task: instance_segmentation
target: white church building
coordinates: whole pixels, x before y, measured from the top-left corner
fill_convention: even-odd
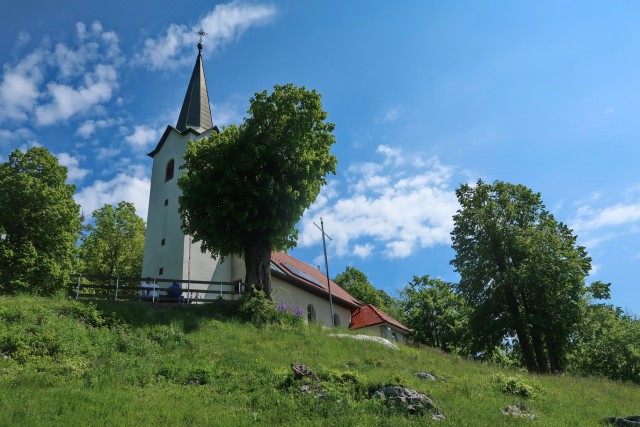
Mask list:
[[[193,243],[191,237],[183,233],[178,208],[178,200],[181,193],[177,183],[188,141],[207,137],[219,129],[213,124],[202,58],[202,43],[198,43],[198,54],[176,126],[168,126],[154,149],[148,154],[153,160],[142,273],[143,277],[155,278],[161,287],[167,287],[173,280],[182,283],[183,290],[188,290],[197,297],[200,289],[202,298],[216,298],[235,299],[239,297],[245,276],[244,260],[236,257],[213,258],[210,253],[201,251],[199,243]],[[327,326],[355,327],[403,342],[410,330],[387,315],[362,315],[371,309],[365,306],[334,282],[330,282],[334,316],[331,320],[330,298],[327,277],[319,270],[283,252],[275,252],[271,256],[272,296],[274,300],[292,308],[299,307],[307,320],[319,322]],[[357,314],[358,320],[354,325],[351,313]]]

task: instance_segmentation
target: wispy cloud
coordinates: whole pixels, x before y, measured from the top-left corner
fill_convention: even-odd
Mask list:
[[[194,25],[189,25],[173,23],[166,28],[164,35],[159,38],[149,38],[144,41],[143,53],[137,56],[133,62],[146,66],[154,70],[172,68],[189,60],[182,55],[185,48],[193,48],[195,39],[194,33],[201,28],[208,33],[204,43],[207,49],[214,52],[226,45],[240,38],[250,27],[264,25],[273,21],[278,12],[273,5],[250,4],[237,1],[216,5],[213,10]]]
[[[621,192],[615,197],[607,196],[601,193],[595,193],[585,200],[578,202],[574,218],[569,222],[571,227],[583,240],[586,248],[593,248],[606,241],[612,240],[633,233],[638,233],[640,225],[640,187],[633,186]]]
[[[104,31],[101,24],[96,21],[88,28],[82,23],[76,23],[76,40],[70,44],[61,42],[53,44],[47,36],[35,49],[13,64],[5,64],[0,81],[0,123],[6,121],[21,122],[33,117],[38,125],[49,125],[63,121],[77,115],[88,115],[98,112],[98,107],[111,99],[118,88],[118,68],[124,61],[119,48],[119,38],[114,32]],[[26,37],[22,34],[17,42],[21,45],[25,43]]]
[[[608,227],[612,227],[640,222],[640,203],[634,203],[626,204],[619,203],[609,206],[596,208],[589,206],[584,206],[579,209],[577,217],[574,221],[573,225],[576,230],[594,230]]]
[[[405,258],[419,249],[441,244],[450,245],[450,232],[453,227],[453,215],[458,207],[456,197],[451,187],[452,168],[441,164],[437,158],[409,163],[409,158],[417,157],[403,155],[398,149],[381,145],[377,151],[386,157],[380,163],[353,164],[347,172],[346,185],[340,184],[347,194],[339,194],[336,184],[324,188],[316,201],[303,216],[299,243],[301,247],[316,244],[321,238],[312,222],[321,216],[334,241],[334,245],[339,256],[353,253],[363,258],[380,251],[389,258]]]
[[[401,106],[398,105],[390,108],[385,112],[382,118],[383,123],[384,122],[393,122],[397,120],[400,115],[401,111]]]

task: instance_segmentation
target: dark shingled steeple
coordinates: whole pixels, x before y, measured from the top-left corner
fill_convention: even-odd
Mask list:
[[[203,46],[201,42],[198,45],[198,55],[183,103],[182,107],[176,127],[178,131],[183,132],[190,128],[200,133],[213,128],[212,119],[206,82],[205,75],[202,63],[201,51]]]

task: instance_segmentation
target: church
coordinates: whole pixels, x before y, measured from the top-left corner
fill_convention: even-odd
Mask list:
[[[199,243],[193,243],[191,237],[183,233],[178,208],[178,200],[181,193],[177,183],[188,142],[206,137],[219,130],[213,123],[202,57],[202,40],[197,44],[198,53],[176,126],[168,125],[155,148],[148,155],[153,159],[147,223],[144,251],[142,276],[156,279],[164,287],[174,280],[182,283],[183,288],[204,299],[216,298],[237,299],[242,291],[242,283],[245,277],[245,262],[239,257],[212,257],[210,253],[201,251]],[[403,342],[411,331],[402,324],[371,305],[364,305],[334,282],[329,280],[320,270],[283,252],[274,252],[271,257],[272,297],[275,301],[293,309],[301,310],[306,320],[330,326],[357,329]]]

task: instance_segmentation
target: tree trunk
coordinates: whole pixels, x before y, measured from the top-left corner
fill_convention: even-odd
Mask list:
[[[253,241],[245,244],[244,254],[246,273],[245,282],[249,288],[250,293],[253,294],[255,290],[263,291],[270,300],[271,280],[270,266],[271,248],[267,242],[257,241]]]
[[[540,331],[534,330],[532,333],[532,339],[538,366],[538,373],[549,373],[549,369],[547,361],[547,354],[545,350]]]
[[[549,357],[551,371],[555,373],[561,372],[563,368],[560,357],[559,350],[554,337],[550,334],[545,334],[546,340]]]
[[[518,302],[512,288],[507,285],[505,291],[506,302],[513,320],[514,325],[522,351],[526,366],[529,371],[535,372],[539,369],[534,358],[533,351],[526,328],[521,315]]]

